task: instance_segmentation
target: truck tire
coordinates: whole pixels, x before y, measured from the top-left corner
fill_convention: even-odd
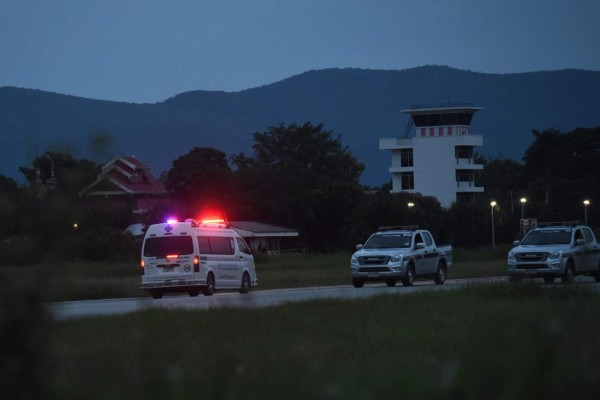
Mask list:
[[[163,291],[158,289],[154,289],[156,290],[151,290],[150,292],[153,299],[159,299],[163,297]]]
[[[405,275],[402,281],[403,286],[412,286],[414,282],[414,266],[412,263],[408,265]]]
[[[396,285],[397,281],[394,279],[390,279],[386,280],[386,285],[389,287],[394,287]]]
[[[596,273],[594,274],[594,278],[596,282],[600,282],[600,265],[599,263]]]
[[[445,281],[446,277],[446,266],[444,262],[440,261],[438,264],[434,277],[434,281],[436,285],[443,285]]]
[[[544,276],[543,278],[545,283],[547,284],[551,284],[554,283],[555,279],[555,276]]]
[[[200,292],[200,288],[196,287],[192,287],[194,288],[189,288],[187,292],[190,297],[196,297],[198,296]]]
[[[561,278],[561,282],[566,284],[571,283],[572,283],[575,275],[575,265],[573,260],[569,259],[566,266],[565,271],[562,277]]]
[[[352,282],[354,287],[357,288],[362,288],[364,285],[364,281],[360,279],[353,279]]]

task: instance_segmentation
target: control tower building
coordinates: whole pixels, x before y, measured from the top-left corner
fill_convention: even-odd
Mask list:
[[[470,133],[470,126],[473,115],[483,109],[469,104],[450,104],[446,106],[417,106],[401,111],[412,116],[403,138],[379,138],[379,150],[391,150],[391,166],[389,170],[392,176],[392,193],[402,192],[419,193],[423,195],[436,197],[443,207],[449,208],[453,203],[469,203],[474,201],[476,195],[484,191],[483,187],[476,186],[475,179],[476,171],[483,170],[483,165],[475,162],[475,148],[483,146],[483,137]],[[409,137],[412,131],[415,136]]]

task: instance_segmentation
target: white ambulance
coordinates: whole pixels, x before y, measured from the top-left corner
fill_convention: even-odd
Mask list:
[[[257,278],[253,256],[249,247],[240,235],[223,220],[207,220],[199,222],[189,219],[182,222],[172,220],[150,226],[145,234],[141,254],[141,289],[149,291],[154,299],[161,298],[165,292],[186,292],[191,296],[196,296],[202,291],[204,295],[209,296],[217,289],[235,289],[242,293],[247,293],[250,287],[257,285]]]

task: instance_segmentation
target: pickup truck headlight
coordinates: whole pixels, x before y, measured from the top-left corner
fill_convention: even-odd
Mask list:
[[[508,256],[508,261],[516,261],[516,256],[514,252],[513,251],[509,251]]]
[[[354,255],[351,258],[351,265],[356,266],[360,265],[359,264],[359,261],[358,256]]]
[[[547,259],[561,259],[562,257],[562,251],[555,251],[549,254]]]
[[[390,262],[395,263],[402,262],[403,258],[403,254],[396,254],[390,258]]]

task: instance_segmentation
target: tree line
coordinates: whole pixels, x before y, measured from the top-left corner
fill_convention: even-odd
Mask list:
[[[484,165],[476,184],[485,187],[485,193],[469,204],[454,204],[447,210],[433,197],[407,193],[390,193],[391,184],[374,187],[361,186],[360,179],[364,166],[342,143],[340,138],[320,125],[307,123],[275,126],[253,134],[254,142],[251,154],[240,153],[229,156],[217,149],[196,147],[173,161],[172,167],[160,177],[174,202],[143,217],[146,224],[162,221],[167,215],[196,216],[200,209],[220,209],[231,220],[258,221],[295,229],[301,234],[296,245],[312,251],[350,250],[382,225],[417,225],[431,230],[439,242],[451,243],[458,247],[490,246],[492,238],[492,216],[496,243],[508,243],[519,237],[521,216],[542,221],[583,220],[586,212],[589,225],[595,228],[600,221],[594,205],[600,200],[600,128],[581,128],[565,134],[554,129],[532,132],[535,139],[520,162],[499,156],[493,159],[479,158]],[[0,176],[0,249],[5,256],[3,263],[35,262],[51,255],[65,259],[98,260],[137,259],[140,240],[124,234],[123,229],[137,220],[128,205],[86,205],[79,200],[78,192],[94,181],[101,167],[88,160],[78,160],[69,154],[49,152],[32,160],[32,166],[19,168],[28,183],[22,187],[6,176]],[[57,188],[49,190],[48,182],[55,183]],[[584,206],[583,199],[590,200],[590,206]]]

